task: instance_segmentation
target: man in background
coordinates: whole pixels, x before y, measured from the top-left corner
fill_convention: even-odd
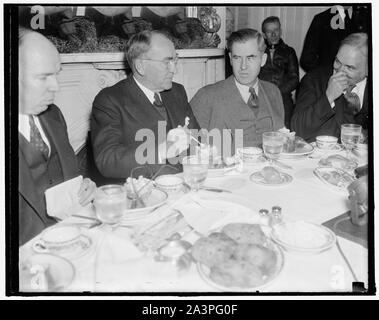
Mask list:
[[[300,59],[300,65],[307,73],[319,67],[324,66],[328,67],[333,64],[334,59],[336,55],[341,41],[351,33],[368,32],[368,24],[370,20],[369,12],[367,6],[358,5],[348,6],[335,5],[329,9],[314,16],[305,38],[303,50]]]
[[[354,33],[345,38],[342,42],[336,56],[332,67],[321,67],[304,76],[301,82],[294,112],[292,119],[291,126],[296,133],[307,141],[314,141],[318,135],[328,135],[340,137],[340,130],[341,124],[348,123],[355,123],[361,125],[367,137],[368,121],[368,85],[367,81],[368,65],[368,47],[367,43],[368,39],[367,34],[363,33]]]
[[[36,32],[20,29],[19,34],[19,107],[18,111],[19,165],[19,245],[23,244],[38,234],[45,228],[57,222],[55,218],[48,216],[46,206],[45,191],[50,188],[79,175],[79,171],[75,154],[69,142],[64,118],[58,107],[53,104],[55,92],[59,90],[57,75],[61,68],[59,54],[53,44],[42,35]],[[82,181],[78,194],[80,204],[84,206],[93,200],[96,185],[87,178]]]
[[[278,87],[282,95],[285,113],[285,126],[290,130],[290,122],[294,106],[292,97],[292,93],[297,87],[299,83],[299,68],[298,61],[295,50],[291,47],[284,43],[281,37],[282,31],[279,18],[274,16],[270,16],[263,21],[262,26],[262,30],[266,45],[267,60],[265,64],[260,70],[259,79],[271,82]]]

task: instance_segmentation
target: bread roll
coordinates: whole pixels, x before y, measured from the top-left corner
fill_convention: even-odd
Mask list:
[[[270,274],[275,269],[276,261],[276,257],[275,252],[263,246],[259,245],[244,244],[240,244],[236,249],[233,255],[234,255],[235,259],[240,261],[244,261],[260,268],[264,274]]]
[[[281,176],[279,171],[273,167],[269,166],[267,166],[262,169],[261,173],[264,179],[267,183],[280,183],[282,180]]]
[[[231,223],[223,227],[222,232],[240,244],[264,244],[266,237],[261,228],[258,224],[235,223]]]
[[[219,264],[231,258],[234,251],[237,245],[236,242],[225,235],[223,235],[219,234],[214,234],[209,237],[204,237],[197,240],[194,244],[191,250],[192,257],[197,261],[202,263],[209,267]]]

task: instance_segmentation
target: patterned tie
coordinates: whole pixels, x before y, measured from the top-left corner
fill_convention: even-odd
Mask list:
[[[154,100],[153,104],[156,108],[157,110],[168,123],[168,116],[167,111],[164,104],[163,103],[158,93],[154,93]]]
[[[354,115],[358,113],[360,110],[360,101],[359,96],[351,91],[354,89],[355,85],[349,87],[344,95],[345,98],[347,102],[348,106],[352,110]]]
[[[257,116],[259,111],[259,102],[258,97],[256,93],[254,88],[252,87],[249,88],[250,95],[249,100],[248,98],[247,104],[253,111],[255,116]]]
[[[48,159],[49,152],[49,148],[43,140],[41,135],[35,123],[34,119],[32,115],[29,115],[30,135],[30,142],[33,147],[37,150],[41,152],[45,159]]]

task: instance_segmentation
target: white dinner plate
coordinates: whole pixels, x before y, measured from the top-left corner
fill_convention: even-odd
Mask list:
[[[250,176],[250,180],[255,183],[266,186],[281,186],[289,184],[293,179],[292,176],[286,173],[282,172],[280,172],[281,180],[279,183],[267,183],[264,178],[260,171],[259,171],[252,173]]]
[[[314,151],[314,147],[310,144],[306,143],[301,145],[303,146],[299,148],[298,147],[292,152],[284,152],[280,153],[280,158],[285,159],[293,159],[302,158],[310,154]]]
[[[227,172],[236,170],[239,164],[238,163],[234,163],[234,164],[220,168],[214,168],[216,169],[209,168],[207,174],[207,178],[213,178],[220,177],[224,176]]]
[[[72,282],[75,275],[75,268],[67,259],[54,255],[42,253],[30,256],[28,259],[20,264],[19,285],[20,292],[63,292]],[[41,282],[36,281],[36,274],[31,274],[31,268],[38,266],[45,268],[44,274],[46,281],[47,288],[42,286]]]
[[[296,251],[306,253],[319,253],[332,247],[336,240],[336,236],[330,229],[323,226],[303,221],[297,221],[293,222],[284,222],[274,226],[271,235],[272,239],[281,246],[288,251]]]
[[[282,270],[284,263],[284,258],[282,250],[272,241],[269,239],[267,239],[265,246],[270,249],[274,251],[276,255],[276,262],[275,269],[272,274],[264,277],[264,283],[258,286],[248,287],[239,287],[235,286],[227,287],[223,285],[217,283],[213,281],[210,277],[210,268],[203,264],[198,262],[196,266],[200,276],[207,283],[211,286],[220,291],[225,292],[255,292],[260,290],[266,287],[272,283],[279,275]]]

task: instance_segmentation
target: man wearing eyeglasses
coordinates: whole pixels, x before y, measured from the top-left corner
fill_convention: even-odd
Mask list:
[[[100,172],[104,177],[117,179],[121,181],[130,175],[132,169],[139,166],[148,164],[150,169],[155,173],[166,161],[177,164],[177,156],[186,150],[189,146],[189,138],[188,129],[198,129],[199,127],[190,107],[184,87],[174,82],[173,78],[176,71],[178,59],[173,43],[160,31],[146,31],[134,35],[128,42],[126,50],[126,57],[132,72],[127,78],[110,87],[103,89],[94,99],[91,121],[91,134],[95,163]],[[150,144],[153,138],[154,143]],[[188,117],[189,121],[184,120]]]
[[[367,81],[368,63],[368,58],[367,33],[353,33],[346,37],[341,43],[334,61],[333,67],[321,67],[309,73],[302,79],[299,90],[295,108],[291,122],[291,128],[300,136],[308,141],[314,141],[318,135],[328,135],[340,137],[340,128],[343,123],[353,123],[361,125],[365,136],[367,138],[368,120],[368,85]]]

